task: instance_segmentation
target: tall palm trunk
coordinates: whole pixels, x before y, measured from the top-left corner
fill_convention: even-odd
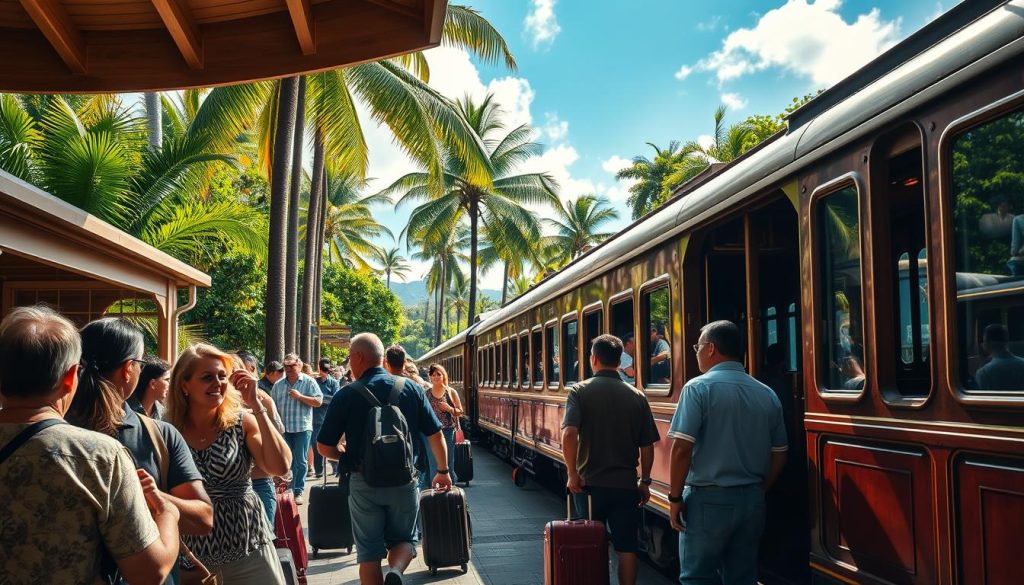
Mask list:
[[[444,313],[444,308],[445,290],[447,283],[447,268],[446,263],[442,262],[441,267],[441,278],[439,288],[439,296],[437,306],[437,324],[435,336],[435,345],[441,344],[442,326],[443,328],[442,320]]]
[[[288,220],[288,190],[297,98],[297,79],[293,77],[280,80],[278,103],[276,114],[274,145],[271,175],[271,203],[267,274],[265,342],[265,360],[282,360],[285,352],[285,282],[286,240]]]
[[[501,306],[505,306],[507,302],[508,283],[509,277],[509,262],[504,260],[502,293],[501,302]]]
[[[316,276],[314,292],[315,301],[313,315],[313,322],[316,326],[314,344],[310,351],[313,361],[319,361],[321,347],[320,340],[321,336],[320,329],[322,318],[323,267],[323,250],[325,238],[325,221],[329,195],[325,166],[321,175],[321,206],[318,218],[317,250],[315,254],[316,261]]]
[[[389,291],[390,291],[390,282],[391,272],[390,268],[385,270],[386,274],[386,286]]]
[[[470,232],[470,283],[467,315],[468,323],[473,323],[476,312],[477,286],[478,256],[478,231],[479,209],[479,198],[475,193],[471,193],[469,200]]]
[[[310,197],[308,204],[304,272],[301,311],[298,327],[300,356],[305,360],[309,360],[311,353],[311,327],[315,302],[314,295],[316,284],[316,273],[317,255],[320,251],[316,242],[319,225],[323,222],[319,216],[321,206],[320,201],[323,196],[323,183],[318,179],[323,172],[325,155],[323,137],[317,128],[314,140],[314,153]]]
[[[156,151],[160,149],[162,145],[162,108],[159,92],[146,92],[144,97],[147,121],[148,143],[151,150]]]
[[[285,292],[285,346],[287,352],[294,352],[298,342],[296,333],[296,322],[298,310],[297,294],[298,284],[298,231],[304,136],[306,80],[304,76],[298,78],[297,96],[289,196],[286,257]]]

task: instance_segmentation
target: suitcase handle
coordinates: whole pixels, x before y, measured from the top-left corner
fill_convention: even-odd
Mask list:
[[[566,520],[571,522],[572,518],[571,507],[572,497],[572,493],[567,491],[566,498],[566,507],[567,511]],[[588,490],[586,493],[587,497],[588,513],[588,520],[593,520],[592,505],[592,497]]]

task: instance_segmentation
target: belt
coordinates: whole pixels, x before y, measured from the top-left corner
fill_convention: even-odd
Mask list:
[[[748,488],[761,485],[757,483],[752,483],[750,484],[745,484],[733,486],[705,485],[697,485],[687,484],[686,487],[696,490],[718,490],[737,489]]]

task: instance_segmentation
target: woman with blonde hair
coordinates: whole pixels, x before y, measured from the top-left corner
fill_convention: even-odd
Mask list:
[[[454,464],[455,448],[455,436],[459,422],[459,418],[463,413],[462,405],[458,395],[449,385],[448,375],[444,367],[439,364],[435,363],[429,366],[428,372],[430,379],[430,385],[425,392],[430,404],[442,426],[442,432],[448,448],[448,461],[446,466],[450,471],[450,477],[453,484],[457,481]],[[438,467],[432,453],[428,451],[428,469],[425,477],[430,478],[434,476]]]
[[[185,536],[184,541],[198,558],[225,584],[259,583],[284,584],[284,576],[274,548],[272,530],[259,498],[252,488],[250,473],[255,466],[273,475],[284,475],[290,467],[290,452],[282,437],[274,428],[266,407],[261,404],[257,390],[257,378],[243,369],[236,368],[230,356],[210,345],[196,344],[183,351],[173,369],[167,407],[167,420],[181,431],[204,478],[208,492],[213,502],[214,530],[207,536]],[[243,404],[252,410],[252,414],[243,411]]]

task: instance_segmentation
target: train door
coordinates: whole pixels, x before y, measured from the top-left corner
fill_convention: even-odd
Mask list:
[[[800,358],[800,332],[798,309],[800,305],[799,242],[797,211],[788,197],[780,191],[765,203],[696,235],[691,245],[697,245],[687,260],[685,280],[700,282],[699,295],[690,287],[688,305],[699,308],[700,316],[688,314],[688,335],[696,341],[700,325],[725,318],[746,331],[748,340],[745,364],[748,372],[772,388],[780,398],[786,419],[790,451],[785,470],[767,495],[768,505],[767,523],[761,547],[762,581],[803,583],[808,581],[809,526],[807,500],[807,478],[803,423],[803,395]],[[687,372],[691,378],[699,373],[692,353],[688,353]]]

